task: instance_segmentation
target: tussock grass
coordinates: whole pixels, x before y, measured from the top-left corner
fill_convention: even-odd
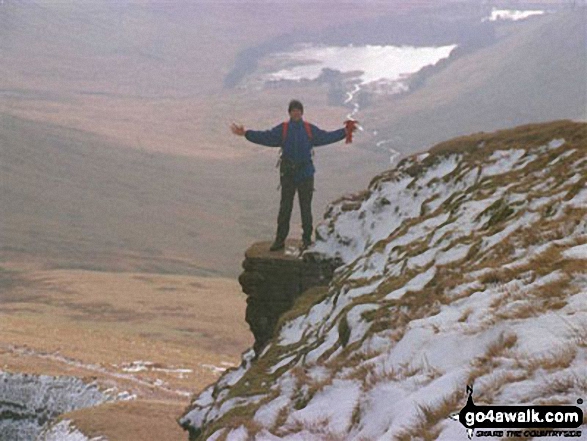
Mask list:
[[[296,395],[293,400],[294,406],[293,404],[294,409],[299,410],[305,408],[315,395],[327,387],[331,385],[334,379],[332,374],[321,380],[316,380],[307,373],[306,369],[300,366],[296,366],[292,371],[292,375],[296,378],[296,388],[297,390]]]
[[[420,375],[426,378],[428,382],[430,382],[439,377],[442,376],[442,372],[438,369],[430,365],[430,364],[426,358],[424,358],[416,363],[412,362],[399,365],[399,378],[402,380],[413,377],[417,375]]]
[[[420,438],[424,440],[436,440],[442,428],[437,427],[438,423],[448,418],[452,413],[456,412],[462,408],[462,404],[465,398],[465,392],[462,390],[455,390],[453,393],[443,398],[439,403],[427,405],[421,404],[417,405],[419,419],[417,423],[413,426],[399,435],[400,439],[409,439]],[[402,438],[406,436],[410,436],[410,438]]]
[[[530,376],[538,369],[549,370],[561,370],[569,367],[577,355],[577,349],[570,345],[567,346],[546,354],[541,354],[537,356],[526,357],[518,356],[514,357],[515,365],[520,368],[526,370]]]
[[[441,404],[436,406],[430,405],[418,405],[418,409],[421,419],[422,429],[425,429],[436,424],[442,419],[448,418],[452,413],[458,409],[463,397],[459,396],[456,400],[448,398],[443,400]]]
[[[536,298],[546,300],[552,302],[560,301],[567,296],[572,293],[569,289],[571,285],[572,278],[565,273],[561,278],[545,284],[541,286],[536,288],[532,291],[532,295]]]
[[[583,348],[587,348],[587,323],[583,323],[579,326],[572,326],[573,340],[572,340],[577,347]]]
[[[362,203],[370,197],[372,193],[370,190],[365,190],[360,192],[343,196],[329,204],[329,206],[325,214],[325,217],[329,216],[336,205],[340,205],[341,211],[345,212],[359,209]]]
[[[219,418],[203,428],[203,430],[198,439],[206,439],[219,430],[224,428],[231,429],[236,429],[241,426],[243,426],[251,433],[256,433],[263,428],[253,420],[255,413],[259,407],[277,398],[278,394],[274,391],[269,391],[266,397],[265,397],[256,404],[254,403],[238,406],[234,406]],[[228,431],[224,433],[228,436]]]
[[[577,391],[577,393],[587,393],[587,379],[574,373],[570,373],[562,378],[556,378],[548,383],[542,391],[541,389],[542,394],[547,400],[549,396],[558,394],[561,395],[573,391]]]
[[[569,120],[561,120],[543,124],[532,124],[524,125],[511,129],[502,130],[492,133],[481,133],[464,136],[440,143],[429,150],[431,157],[435,155],[463,154],[474,159],[480,160],[497,150],[526,147],[533,148],[545,145],[553,139],[564,138],[569,145],[585,139],[587,130],[584,124],[573,122]]]
[[[498,367],[498,358],[508,354],[510,350],[514,347],[517,342],[517,336],[514,334],[506,334],[502,333],[499,338],[490,344],[488,346],[484,354],[474,359],[471,364],[472,367],[471,376],[469,383],[472,383],[475,378],[478,378],[488,373],[493,368]]]
[[[531,317],[535,317],[540,314],[539,308],[538,308],[530,302],[527,301],[522,303],[517,303],[515,306],[511,307],[506,311],[499,311],[495,313],[495,318],[501,320],[526,319]],[[546,308],[542,306],[541,310],[546,310]]]
[[[442,430],[439,426],[435,428],[423,429],[416,429],[404,430],[394,435],[393,441],[412,441],[416,440],[429,441],[433,441],[437,440]]]
[[[284,427],[286,423],[288,417],[291,411],[288,407],[289,406],[283,406],[278,413],[276,420],[271,430],[272,433],[279,433],[280,429]]]
[[[485,377],[482,392],[482,400],[488,403],[495,403],[497,395],[505,388],[509,387],[516,382],[527,380],[528,376],[527,372],[519,370],[518,371],[508,370],[500,370],[495,374],[490,376],[488,380]]]
[[[344,441],[347,439],[345,433],[334,433],[328,429],[329,423],[329,418],[321,418],[313,421],[311,423],[299,421],[295,421],[292,423],[288,423],[287,425],[277,432],[278,436],[282,436],[289,435],[306,431],[314,435],[319,435],[321,440],[326,441]]]
[[[396,369],[392,367],[387,369],[378,369],[374,366],[372,366],[371,369],[366,372],[363,378],[363,390],[368,391],[374,388],[378,384],[384,383],[395,382],[399,381],[401,377],[400,373]],[[360,375],[359,371],[357,374]]]

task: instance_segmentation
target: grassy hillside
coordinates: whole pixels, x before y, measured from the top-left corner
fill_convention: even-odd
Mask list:
[[[244,363],[195,398],[181,421],[193,439],[312,440],[334,439],[389,440],[435,439],[448,441],[466,437],[465,427],[449,418],[466,404],[466,385],[474,385],[476,404],[575,404],[587,391],[584,376],[586,299],[587,215],[587,125],[566,120],[462,137],[437,145],[426,154],[410,156],[391,171],[376,177],[366,191],[334,201],[319,229],[320,239],[310,251],[319,257],[343,260],[327,290],[309,290],[282,319],[273,339],[256,360],[252,351],[244,355]]]
[[[188,402],[195,384],[202,388],[218,378],[220,371],[237,364],[239,354],[252,342],[244,316],[244,298],[237,281],[217,278],[139,273],[112,273],[81,270],[52,270],[40,269],[29,263],[25,265],[2,264],[0,272],[0,371],[38,376],[77,377],[87,384],[91,383],[117,402],[87,409],[70,416],[91,437],[95,431],[113,441],[181,440],[186,438],[174,420]],[[14,399],[5,388],[0,388],[0,396],[10,405]],[[20,402],[30,406],[25,395]]]

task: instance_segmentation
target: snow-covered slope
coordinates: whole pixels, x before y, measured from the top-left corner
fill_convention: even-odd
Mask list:
[[[476,404],[574,403],[587,394],[587,124],[562,121],[455,139],[435,147],[428,153],[407,158],[395,169],[374,179],[368,190],[332,203],[318,231],[318,239],[312,254],[344,261],[326,292],[312,292],[316,299],[300,298],[296,308],[282,318],[276,336],[256,361],[251,350],[243,355],[243,363],[197,397],[180,421],[194,439],[233,440],[352,440],[466,439],[463,425],[447,418],[466,404],[466,384],[474,384]]]

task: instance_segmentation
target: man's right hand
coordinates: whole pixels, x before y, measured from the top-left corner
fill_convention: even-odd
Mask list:
[[[246,131],[243,125],[238,125],[234,123],[232,123],[230,128],[231,128],[232,133],[238,136],[244,136]]]

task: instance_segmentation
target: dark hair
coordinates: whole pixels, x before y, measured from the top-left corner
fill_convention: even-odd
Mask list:
[[[294,99],[290,101],[288,108],[288,113],[289,113],[294,109],[299,109],[303,113],[304,110],[303,107],[302,103],[299,101]]]

